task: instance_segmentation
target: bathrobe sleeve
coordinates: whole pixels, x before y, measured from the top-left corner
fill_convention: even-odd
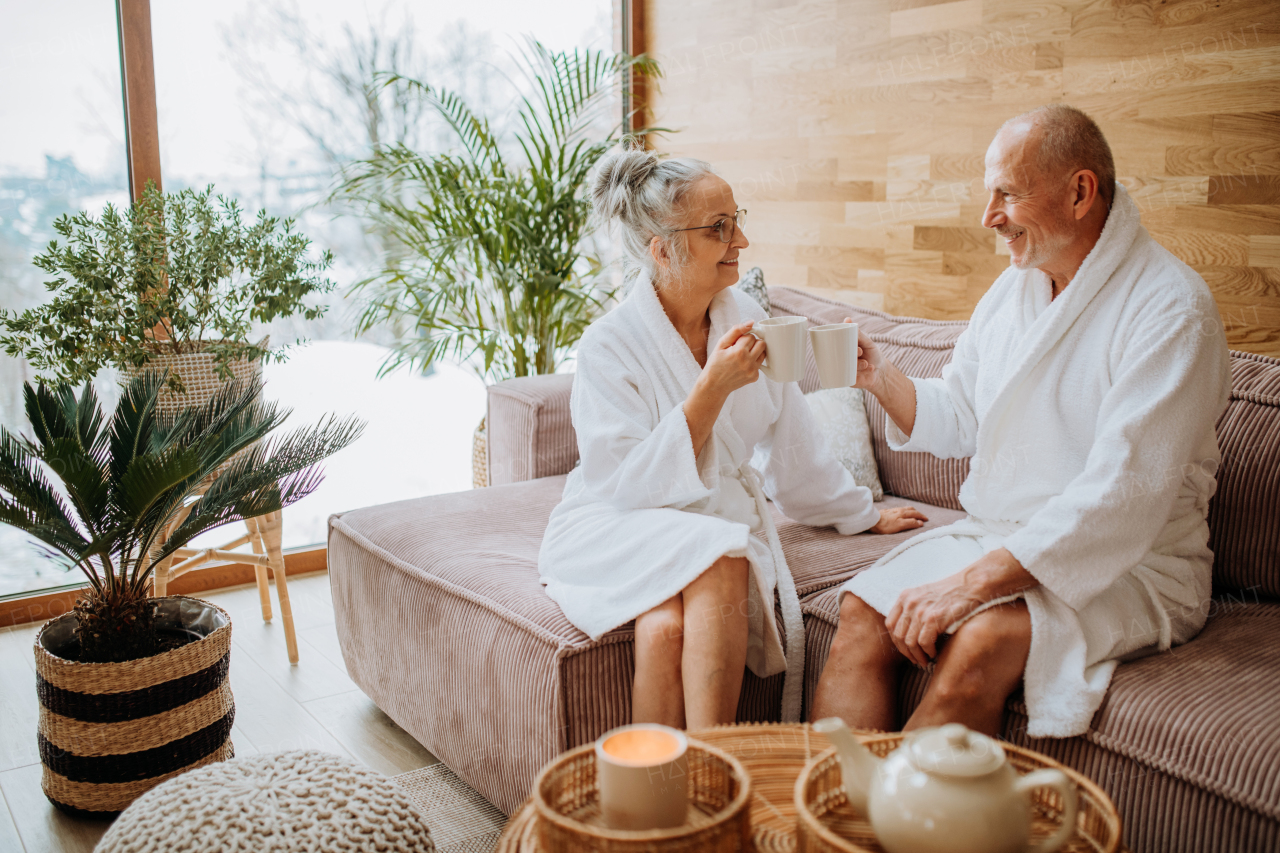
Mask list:
[[[1206,288],[1191,310],[1175,308],[1145,312],[1113,366],[1113,383],[1103,399],[1094,439],[1083,471],[1003,544],[1038,581],[1073,609],[1079,610],[1140,562],[1168,521],[1189,461],[1205,443],[1226,403],[1230,386],[1228,354],[1219,314]]]
[[[944,367],[941,378],[911,378],[916,392],[916,414],[912,433],[908,437],[886,413],[886,437],[891,450],[927,452],[941,458],[966,458],[975,454],[978,423],[975,406],[975,388],[978,370],[977,339],[979,332],[978,319],[975,311],[975,319],[957,339],[951,362]]]
[[[813,419],[811,411],[797,383],[783,383],[781,413],[757,445],[757,459],[766,458],[762,468],[765,492],[772,498],[787,517],[814,527],[834,526],[840,534],[848,535],[864,531],[879,522],[879,510],[875,507],[871,491],[856,484],[851,474],[829,451]]]
[[[645,394],[651,382],[642,369],[610,346],[585,340],[580,348],[571,401],[572,418],[576,432],[584,484],[598,498],[620,509],[684,507],[711,494],[711,483],[703,480],[711,475],[699,469],[682,405],[659,417],[654,410],[653,393]]]

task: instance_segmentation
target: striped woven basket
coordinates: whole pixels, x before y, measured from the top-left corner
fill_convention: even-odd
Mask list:
[[[231,621],[226,611],[206,602],[180,596],[159,599],[159,626],[183,630],[201,637],[176,649],[147,658],[116,663],[80,663],[60,656],[75,648],[75,613],[68,613],[45,624],[35,642],[39,702],[38,743],[43,766],[42,787],[49,800],[62,811],[81,816],[113,817],[152,787],[187,770],[234,756],[230,733],[235,713],[229,677]]]

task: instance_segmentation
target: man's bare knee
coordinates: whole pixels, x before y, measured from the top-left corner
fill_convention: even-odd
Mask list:
[[[935,674],[932,689],[941,701],[962,705],[977,703],[1002,703],[1016,687],[1022,676],[1030,643],[1030,616],[1023,602],[996,607],[979,614],[968,621],[950,638]]]
[[[836,636],[833,640],[831,655],[880,660],[897,660],[899,656],[885,627],[883,615],[851,592],[841,595],[840,618]]]
[[[1004,660],[1014,656],[1019,656],[1019,663],[1024,664],[1030,646],[1031,632],[1030,615],[1024,602],[1018,601],[1005,605],[998,605],[978,614],[963,624],[949,642],[956,647],[953,653],[978,662],[990,657],[996,657]]]

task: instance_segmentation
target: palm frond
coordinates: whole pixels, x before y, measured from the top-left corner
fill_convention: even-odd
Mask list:
[[[110,423],[110,472],[112,479],[118,480],[123,477],[130,463],[137,457],[148,451],[157,416],[158,389],[167,381],[168,371],[144,371],[125,386]]]

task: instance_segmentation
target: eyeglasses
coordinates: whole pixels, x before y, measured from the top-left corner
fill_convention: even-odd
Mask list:
[[[738,229],[743,228],[747,213],[747,209],[738,209],[732,218],[725,218],[711,225],[680,229],[674,229],[674,233],[692,230],[712,229],[716,230],[722,243],[729,243],[734,237]]]

